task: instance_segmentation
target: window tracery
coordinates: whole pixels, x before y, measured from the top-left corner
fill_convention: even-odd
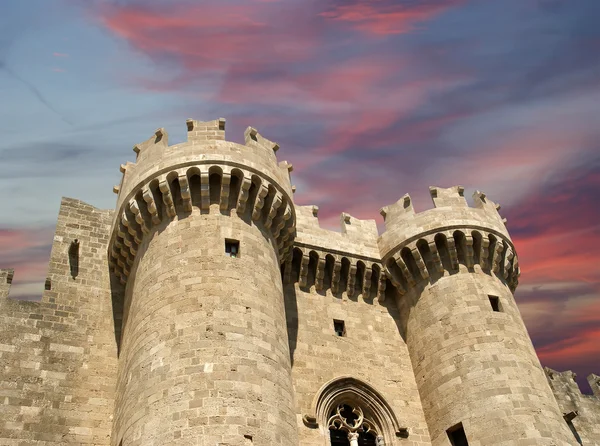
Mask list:
[[[361,406],[351,406],[347,404],[340,404],[334,410],[328,421],[328,427],[330,431],[331,446],[345,446],[349,444],[351,446],[378,446],[383,445],[383,438],[377,431],[375,423],[365,417]]]

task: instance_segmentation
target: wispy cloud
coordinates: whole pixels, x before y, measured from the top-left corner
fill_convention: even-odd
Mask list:
[[[370,34],[381,35],[391,35],[408,33],[414,31],[428,21],[451,8],[462,5],[465,0],[426,0],[417,2],[413,1],[395,1],[381,0],[377,1],[361,0],[355,0],[341,2],[333,6],[319,15],[335,21],[346,22],[356,30]]]

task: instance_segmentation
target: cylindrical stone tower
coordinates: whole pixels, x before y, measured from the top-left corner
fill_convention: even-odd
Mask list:
[[[517,284],[519,269],[514,247],[496,205],[479,192],[474,194],[475,208],[468,207],[461,186],[448,189],[429,188],[436,208],[415,215],[409,195],[405,196],[396,203],[382,209],[386,230],[378,240],[386,273],[396,288],[398,304],[403,318],[402,324],[427,422],[434,446],[461,444],[493,446],[498,445],[572,445],[574,440],[554,398],[514,300],[513,292]]]
[[[188,121],[188,141],[169,147],[165,130],[161,128],[147,141],[134,147],[137,162],[121,166],[123,177],[121,185],[115,188],[118,198],[110,245],[111,269],[124,285],[124,303],[116,406],[112,442],[113,446],[217,445],[292,445],[298,442],[290,373],[290,360],[279,262],[289,250],[293,241],[295,218],[289,173],[292,167],[286,161],[278,164],[275,154],[278,146],[262,137],[251,127],[245,133],[245,145],[224,141],[224,118],[210,122]]]

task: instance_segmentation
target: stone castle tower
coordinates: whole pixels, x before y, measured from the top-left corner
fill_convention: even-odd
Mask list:
[[[359,220],[345,213],[341,217],[341,233],[320,228],[315,207],[294,204],[289,163],[276,160],[277,145],[248,127],[243,145],[225,141],[225,119],[206,122],[187,120],[188,142],[170,146],[164,128],[134,148],[137,161],[123,165],[115,210],[100,210],[75,199],[62,200],[45,289],[40,303],[7,299],[13,270],[0,270],[0,445],[82,445],[104,446],[197,445],[463,446],[600,444],[600,376],[588,377],[595,396],[581,394],[570,371],[561,373],[541,367],[513,297],[520,273],[516,252],[496,204],[479,191],[474,195],[475,207],[468,207],[461,187],[429,189],[436,208],[416,214],[408,195],[382,210],[386,230],[379,236],[374,220]]]

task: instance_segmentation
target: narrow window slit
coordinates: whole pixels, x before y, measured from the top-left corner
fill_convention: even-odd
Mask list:
[[[346,336],[345,323],[343,320],[338,320],[334,319],[334,330],[337,336],[342,337]]]
[[[234,258],[239,257],[239,241],[230,239],[226,239],[225,242],[225,252],[227,256],[232,257]]]
[[[499,303],[499,298],[498,296],[488,295],[489,300],[493,311],[496,312],[501,312],[500,301]]]

